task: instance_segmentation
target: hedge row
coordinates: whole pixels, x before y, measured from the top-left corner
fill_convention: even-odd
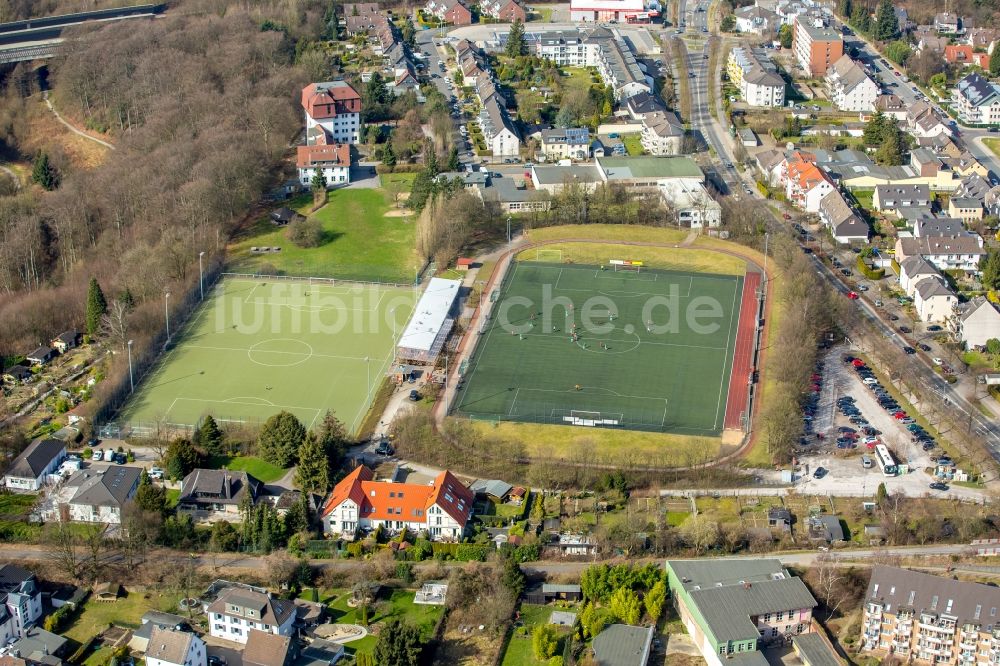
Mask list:
[[[857,258],[857,268],[865,277],[871,280],[879,280],[885,277],[885,270],[882,268],[871,268],[865,261],[863,257],[859,255]]]

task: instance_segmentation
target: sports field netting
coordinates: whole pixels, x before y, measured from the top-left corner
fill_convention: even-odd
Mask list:
[[[702,435],[717,435],[723,428],[743,277],[647,269],[639,273],[603,270],[598,266],[570,265],[523,261],[512,265],[464,377],[454,412],[474,418],[617,428]]]
[[[257,423],[282,409],[294,414],[308,427],[317,423],[330,408],[353,433],[358,428],[367,411],[371,398],[394,359],[394,337],[402,333],[413,309],[415,294],[413,288],[345,283],[318,283],[256,279],[225,279],[205,298],[205,303],[175,340],[174,345],[151,374],[143,379],[120,420],[140,432],[156,424],[171,426],[193,426],[207,413],[218,420]]]

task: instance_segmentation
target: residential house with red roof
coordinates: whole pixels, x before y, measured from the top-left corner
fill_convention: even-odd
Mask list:
[[[820,209],[820,204],[824,197],[836,189],[830,177],[819,167],[815,163],[815,156],[809,153],[797,151],[786,159],[786,196],[789,201],[803,209],[807,212],[818,213]]]
[[[442,22],[454,25],[468,25],[472,23],[473,16],[471,11],[464,3],[459,0],[430,0],[425,7],[425,11],[439,19]]]
[[[321,145],[297,146],[297,165],[299,180],[304,187],[309,187],[317,172],[321,174],[327,187],[346,184],[350,182],[350,173],[351,155],[350,146],[346,144]]]
[[[320,128],[325,134],[325,143],[337,143],[354,144],[359,142],[361,103],[361,96],[346,81],[332,81],[308,84],[302,91],[301,102],[304,111],[307,133],[315,128]],[[311,136],[319,136],[314,131]],[[319,143],[310,139],[309,143]]]
[[[447,470],[438,474],[430,484],[404,483],[376,480],[372,471],[362,464],[336,485],[324,504],[321,514],[324,532],[347,539],[353,539],[358,532],[376,529],[380,526],[391,532],[398,532],[404,529],[426,533],[431,540],[457,540],[462,537],[472,513],[474,494]]]
[[[524,8],[518,0],[486,0],[480,3],[480,9],[482,14],[503,22],[512,22],[519,19],[522,23],[527,22],[527,14]]]

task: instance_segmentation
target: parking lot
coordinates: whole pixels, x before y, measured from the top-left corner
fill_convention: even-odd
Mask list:
[[[952,487],[946,492],[931,489],[930,485],[934,480],[925,470],[932,465],[931,456],[941,453],[938,447],[925,452],[904,424],[879,404],[873,391],[864,385],[854,365],[843,361],[849,350],[840,345],[827,354],[819,374],[821,389],[812,422],[812,433],[800,449],[799,460],[802,476],[798,486],[802,492],[845,495],[873,495],[880,483],[885,483],[889,493],[898,490],[909,496],[978,496],[976,492],[969,488]],[[875,461],[873,453],[861,440],[864,436],[861,425],[851,423],[838,406],[838,400],[846,396],[854,399],[853,404],[870,426],[879,432],[877,439],[888,446],[898,463],[907,465],[910,472],[891,477],[885,476]],[[851,428],[857,431],[859,440],[852,448],[838,448],[837,441],[840,427]],[[861,455],[866,455],[874,461],[870,468],[863,468]],[[828,471],[820,478],[813,477],[818,466]],[[853,444],[843,440],[842,446]]]

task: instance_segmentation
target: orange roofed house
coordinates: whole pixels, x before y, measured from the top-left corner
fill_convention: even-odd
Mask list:
[[[415,532],[425,532],[431,540],[460,540],[472,513],[473,493],[448,471],[441,472],[429,485],[374,480],[374,472],[362,465],[337,484],[324,504],[322,512],[323,525],[325,533],[352,540],[359,530],[373,530],[380,526],[391,532],[398,532],[405,528]]]
[[[820,209],[820,203],[825,196],[836,189],[827,174],[815,164],[815,156],[810,153],[796,151],[786,159],[786,195],[787,199],[807,212],[818,213]]]

